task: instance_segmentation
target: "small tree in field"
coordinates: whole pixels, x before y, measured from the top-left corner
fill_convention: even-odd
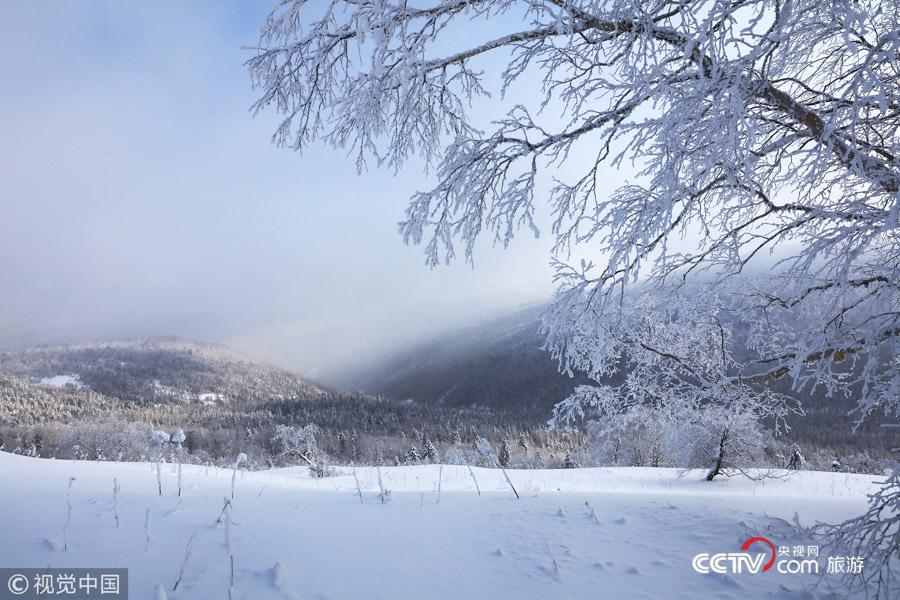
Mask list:
[[[433,463],[438,461],[439,457],[438,452],[436,448],[430,439],[427,435],[423,435],[423,450],[424,458]]]
[[[565,372],[581,371],[596,382],[597,393],[576,392],[560,409],[558,419],[590,413],[597,407],[581,402],[606,393],[601,382],[622,369],[629,374],[613,395],[620,401],[728,409],[783,378],[797,390],[856,395],[859,415],[900,408],[900,234],[900,70],[900,8],[894,0],[661,0],[654,2],[575,0],[435,0],[429,3],[285,0],[271,13],[248,67],[261,95],[254,109],[276,108],[283,116],[273,139],[301,151],[319,139],[354,153],[360,169],[371,163],[398,169],[415,156],[434,166],[434,186],[413,196],[400,228],[406,242],[424,245],[428,265],[473,255],[481,235],[507,246],[521,228],[538,234],[538,198],[546,198],[558,292],[543,319],[548,348]],[[777,420],[784,404],[770,393],[758,408]],[[516,83],[540,82],[530,99],[513,98]],[[633,176],[619,177],[616,169],[633,164]]]
[[[793,444],[791,453],[786,464],[786,468],[790,470],[801,470],[805,465],[805,459],[802,454],[798,445],[797,444]]]
[[[499,453],[497,458],[499,463],[502,467],[507,467],[511,458],[509,444],[508,440],[504,438],[501,443]]]
[[[324,477],[327,473],[328,456],[318,445],[316,438],[320,430],[314,423],[301,428],[282,425],[277,425],[272,441],[281,446],[280,456],[291,459],[299,456],[309,467],[311,477]]]

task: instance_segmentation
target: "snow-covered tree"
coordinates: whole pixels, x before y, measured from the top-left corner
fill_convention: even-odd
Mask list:
[[[438,452],[436,448],[430,439],[427,435],[423,434],[423,454],[424,458],[433,463],[438,461],[439,457]]]
[[[642,405],[638,405],[616,412],[608,411],[587,423],[587,445],[594,461],[606,465],[641,466],[661,466],[664,462],[664,449],[667,431],[678,424],[677,419],[670,418],[671,412]]]
[[[761,465],[765,459],[763,455],[769,436],[760,423],[765,414],[765,405],[751,401],[730,406],[714,406],[702,407],[682,415],[690,419],[671,430],[674,438],[668,442],[680,465],[690,468],[701,468],[706,470],[706,480],[710,481],[721,475],[747,474],[746,468]]]
[[[401,229],[406,241],[425,244],[429,265],[455,258],[457,240],[470,260],[480,234],[507,245],[521,226],[535,231],[535,190],[547,182],[560,290],[544,322],[550,346],[565,370],[578,369],[596,378],[619,368],[622,354],[637,364],[651,363],[696,394],[726,397],[754,385],[790,376],[798,387],[824,386],[833,391],[859,388],[863,412],[895,401],[900,380],[897,353],[873,351],[896,347],[900,313],[897,309],[900,254],[897,232],[900,141],[900,77],[896,70],[900,8],[891,0],[707,1],[486,0],[479,3],[439,0],[429,3],[284,0],[266,20],[257,52],[247,63],[260,94],[256,111],[272,105],[285,116],[275,134],[276,142],[302,151],[319,138],[355,153],[362,168],[369,160],[398,169],[414,155],[436,164],[436,186],[414,196]],[[492,84],[504,90],[533,75],[542,83],[528,103],[488,95]],[[635,165],[636,175],[616,190],[605,188],[609,175],[628,161]],[[678,330],[705,342],[694,351],[670,336]],[[651,311],[646,323],[622,311],[636,303]],[[491,131],[484,132],[474,118],[492,112],[498,117]],[[639,282],[650,298],[621,301]],[[723,311],[750,328],[739,339]],[[776,258],[751,275],[768,253]],[[749,351],[737,358],[734,343]]]
[[[423,244],[430,266],[462,256],[472,261],[477,239],[486,235],[505,247],[521,228],[538,233],[537,197],[548,198],[558,291],[543,320],[548,347],[565,372],[580,371],[598,382],[593,391],[581,388],[556,411],[558,420],[597,412],[592,399],[609,396],[621,403],[683,403],[687,409],[734,407],[776,380],[788,378],[796,391],[856,394],[860,418],[876,410],[897,411],[900,386],[900,134],[900,8],[894,0],[661,0],[649,3],[620,0],[435,0],[429,3],[283,0],[266,21],[257,52],[247,63],[260,94],[255,110],[273,106],[284,116],[274,135],[276,143],[302,151],[319,139],[354,153],[360,169],[372,163],[398,169],[415,156],[434,166],[435,186],[414,195],[400,228],[407,243]],[[777,420],[784,415],[784,399],[768,392],[759,408]],[[622,369],[629,373],[622,384],[607,390],[599,382]],[[541,88],[522,100],[514,86],[537,81]]]
[[[797,444],[793,444],[791,452],[786,464],[786,468],[792,470],[802,470],[806,461],[802,454],[798,445]]]
[[[494,452],[489,441],[483,437],[478,437],[473,445],[480,456],[481,456],[482,462],[489,466],[494,466],[499,463],[499,459]]]
[[[499,463],[502,467],[507,467],[511,458],[510,453],[510,449],[508,439],[504,437],[501,442],[499,453],[497,458]]]
[[[421,461],[421,457],[418,450],[414,444],[410,446],[410,447],[405,456],[407,464],[415,464]]]
[[[518,445],[523,451],[523,452],[527,454],[529,448],[528,441],[525,435],[525,433],[521,433],[518,440]]]
[[[319,446],[316,439],[321,430],[314,424],[310,424],[301,428],[283,425],[277,425],[272,441],[280,446],[280,456],[291,459],[299,456],[309,467],[312,477],[324,477],[327,473],[327,455]]]

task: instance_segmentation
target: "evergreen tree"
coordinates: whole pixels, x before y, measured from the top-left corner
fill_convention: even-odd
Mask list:
[[[577,468],[579,466],[568,451],[565,457],[563,466],[567,469]]]
[[[501,443],[500,452],[499,450],[498,460],[501,466],[505,467],[508,466],[510,458],[510,451],[508,439],[504,438]]]
[[[518,445],[522,448],[523,452],[527,454],[529,448],[527,439],[524,432],[519,435]]]
[[[421,457],[415,445],[411,445],[409,450],[407,451],[406,458],[406,463],[412,464],[420,462]]]
[[[799,446],[795,443],[792,448],[792,451],[787,463],[786,468],[792,470],[800,470],[804,467],[805,463],[805,459],[801,454]]]
[[[438,458],[438,454],[437,450],[427,435],[423,435],[423,447],[424,457],[432,463],[437,462]]]

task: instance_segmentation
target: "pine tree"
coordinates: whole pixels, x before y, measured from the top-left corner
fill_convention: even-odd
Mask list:
[[[420,462],[421,458],[419,453],[415,445],[411,445],[409,450],[407,451],[406,458],[406,463],[412,464]]]
[[[438,460],[438,454],[437,450],[427,435],[423,435],[423,448],[424,456],[428,461],[433,463]]]
[[[579,466],[568,451],[565,457],[563,466],[567,469],[577,468]]]
[[[786,468],[792,470],[802,470],[805,464],[805,459],[801,454],[799,446],[795,443],[792,448],[792,451],[787,463]]]
[[[498,460],[501,466],[505,467],[508,466],[510,458],[510,451],[508,439],[504,438],[501,443],[500,452],[499,450]]]

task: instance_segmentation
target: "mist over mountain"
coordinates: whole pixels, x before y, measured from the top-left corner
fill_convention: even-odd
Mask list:
[[[575,386],[589,381],[582,376],[570,377],[559,372],[557,363],[542,349],[543,339],[539,332],[540,313],[544,308],[544,304],[532,304],[499,315],[475,325],[450,331],[402,349],[373,361],[359,370],[352,370],[334,379],[334,384],[400,399],[409,399],[455,407],[470,406],[499,407],[530,412],[542,412],[548,416],[554,405],[569,395]]]

